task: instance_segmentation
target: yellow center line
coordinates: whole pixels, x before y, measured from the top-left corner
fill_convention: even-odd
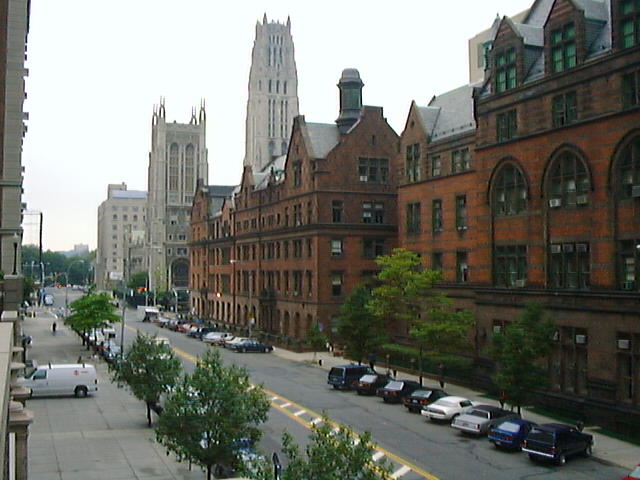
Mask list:
[[[311,416],[315,418],[323,418],[323,416],[310,409],[299,404],[263,387],[263,391],[271,398],[275,397],[290,404],[287,408],[281,407],[274,399],[270,402],[273,407],[292,420],[304,427],[310,430],[313,425],[310,421],[305,420],[302,415],[298,416],[288,410],[292,406],[299,410],[304,410]],[[382,453],[388,458],[394,461],[410,468],[411,470],[429,480],[440,480],[440,479],[414,464],[403,458],[383,448],[378,445],[374,445],[374,449]],[[197,357],[178,348],[171,346],[172,350],[181,357],[195,364],[197,363]],[[135,332],[139,332],[137,328],[126,325],[127,328]],[[340,424],[329,420],[331,426],[340,427]]]

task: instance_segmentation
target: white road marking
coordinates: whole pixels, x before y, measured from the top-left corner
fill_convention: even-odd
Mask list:
[[[410,471],[411,469],[405,465],[400,468],[391,475],[391,477],[395,479],[400,477],[404,475]]]
[[[307,412],[305,411],[307,410],[300,410],[296,412],[295,411],[294,416],[299,416]]]
[[[386,455],[382,452],[378,451],[372,457],[374,461],[378,461],[379,460]]]
[[[285,408],[291,406],[291,403],[287,402],[288,403],[285,403],[279,406],[282,408]]]

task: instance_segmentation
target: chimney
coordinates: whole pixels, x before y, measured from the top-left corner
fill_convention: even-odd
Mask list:
[[[341,134],[344,134],[359,120],[362,107],[362,88],[364,85],[360,77],[358,70],[353,68],[348,68],[343,70],[338,86],[340,93],[340,113],[336,123]]]

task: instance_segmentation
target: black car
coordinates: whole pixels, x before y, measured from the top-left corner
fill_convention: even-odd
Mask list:
[[[229,348],[234,351],[242,353],[247,352],[259,352],[264,353],[273,351],[273,345],[264,344],[256,340],[244,340],[244,341],[230,345]]]
[[[534,460],[541,459],[546,459],[554,461],[560,465],[564,464],[569,456],[581,454],[587,457],[591,455],[593,446],[593,436],[579,431],[576,427],[568,425],[553,423],[549,423],[533,427],[525,439],[522,446],[522,451],[529,454],[530,459]]]
[[[449,396],[449,394],[438,388],[430,388],[422,387],[409,395],[403,398],[403,404],[411,413],[420,413],[422,407],[430,404],[443,397]]]
[[[374,395],[378,388],[384,387],[391,379],[388,375],[378,374],[366,374],[361,377],[355,385],[354,388],[357,392],[358,395]]]
[[[416,390],[422,388],[418,382],[410,380],[392,380],[384,387],[378,389],[376,393],[378,396],[382,397],[383,401],[387,403],[398,403],[405,397],[411,394]]]
[[[188,332],[186,335],[189,337],[196,338],[200,340],[201,340],[203,336],[210,332],[216,331],[217,330],[213,327],[201,327],[197,330]]]

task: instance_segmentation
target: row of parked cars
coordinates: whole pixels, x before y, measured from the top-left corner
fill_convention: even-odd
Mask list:
[[[215,327],[195,322],[190,322],[176,318],[167,319],[169,318],[158,317],[154,322],[163,328],[183,333],[190,337],[198,339],[210,345],[221,346],[240,353],[251,352],[258,352],[263,353],[272,352],[274,347],[269,344],[263,343],[257,340],[240,336],[236,336],[231,333],[222,331]]]
[[[401,403],[412,413],[419,413],[431,421],[445,423],[465,434],[477,436],[487,436],[497,449],[521,450],[529,455],[532,460],[544,459],[553,461],[560,465],[564,464],[568,457],[579,454],[587,457],[591,455],[593,447],[593,436],[582,432],[578,427],[556,423],[551,423],[539,425],[531,421],[522,419],[518,413],[495,406],[482,404],[463,397],[450,395],[441,388],[422,386],[414,380],[402,380],[374,371],[370,366],[354,365],[345,365],[332,368],[328,375],[328,384],[337,389],[347,389],[356,391],[358,395],[377,395],[386,403]]]

